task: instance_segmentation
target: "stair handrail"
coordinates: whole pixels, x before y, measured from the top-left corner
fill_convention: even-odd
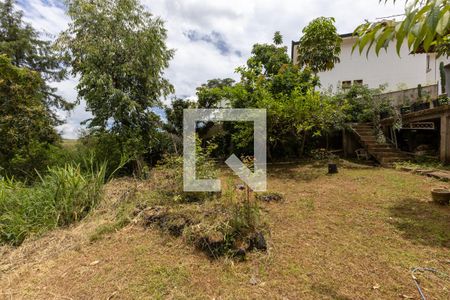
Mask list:
[[[349,127],[351,131],[352,132],[356,135],[359,142],[368,153],[370,154],[368,150],[368,147],[364,141],[363,141],[361,136],[356,130],[353,126],[354,124],[355,126],[355,123],[351,123],[350,125],[349,123]]]

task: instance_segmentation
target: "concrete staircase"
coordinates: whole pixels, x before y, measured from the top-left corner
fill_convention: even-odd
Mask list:
[[[381,144],[377,142],[376,137],[373,126],[370,124],[362,123],[352,125],[353,132],[356,134],[360,142],[369,154],[374,158],[382,165],[387,166],[391,165],[396,162],[407,160],[411,158],[409,155],[403,152],[398,149],[392,144],[387,142]]]

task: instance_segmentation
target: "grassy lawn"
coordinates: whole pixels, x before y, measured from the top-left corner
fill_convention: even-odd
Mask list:
[[[321,299],[420,299],[409,270],[414,267],[432,267],[450,275],[450,207],[441,207],[430,203],[430,188],[446,186],[442,182],[429,178],[390,169],[376,168],[341,168],[338,175],[328,176],[324,165],[282,165],[269,167],[269,190],[284,193],[286,199],[282,202],[261,204],[264,218],[270,229],[268,253],[251,253],[243,263],[227,258],[213,260],[189,246],[180,238],[171,237],[155,229],[147,229],[132,224],[93,242],[87,237],[109,219],[108,213],[100,205],[98,212],[72,228],[55,231],[40,239],[27,241],[18,249],[0,248],[0,298],[57,299]],[[431,299],[450,299],[450,280],[428,273],[417,273],[425,294]],[[104,207],[119,197],[127,186],[135,184],[140,190],[146,187],[146,182],[133,183],[117,179],[108,185]]]
[[[67,149],[71,149],[75,147],[79,142],[79,140],[75,139],[63,139],[62,142],[62,146]]]

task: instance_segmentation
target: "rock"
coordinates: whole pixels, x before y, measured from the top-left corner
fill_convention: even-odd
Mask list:
[[[245,190],[245,185],[239,184],[241,185],[236,185],[236,189],[239,190]]]
[[[450,173],[443,171],[434,171],[436,172],[432,172],[425,174],[430,177],[431,177],[444,181],[449,181],[450,179]]]
[[[250,239],[250,243],[249,250],[258,249],[256,250],[266,251],[267,249],[267,244],[264,236],[262,232],[258,232],[254,234],[253,235]]]
[[[264,194],[259,194],[255,197],[259,200],[266,201],[266,202],[279,201],[283,200],[283,196],[281,194],[275,193],[262,193]]]

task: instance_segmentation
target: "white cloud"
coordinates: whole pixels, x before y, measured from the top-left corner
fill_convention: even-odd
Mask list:
[[[385,5],[376,0],[355,1],[351,0],[245,0],[143,0],[143,4],[152,12],[154,16],[159,16],[166,21],[169,47],[177,49],[166,75],[175,87],[177,96],[191,96],[195,94],[195,88],[210,78],[237,77],[234,71],[236,67],[244,64],[250,53],[252,44],[270,42],[275,31],[281,31],[286,45],[290,50],[290,41],[299,39],[301,29],[313,19],[320,16],[335,16],[337,29],[342,33],[349,33],[366,19],[372,20],[397,14],[403,12],[402,2],[398,2],[396,6],[390,3]],[[39,29],[55,35],[66,28],[69,21],[59,0],[21,0],[20,5],[25,13],[26,19]],[[79,126],[79,122],[89,117],[89,113],[85,112],[83,104],[68,117],[67,124],[61,127],[64,137],[75,137]],[[190,31],[194,31],[201,35],[207,35],[213,32],[220,33],[221,37],[232,50],[225,55],[213,44],[203,40],[194,41],[185,35]],[[58,84],[61,93],[71,99],[77,97],[74,88],[76,81],[72,79]],[[236,55],[238,50],[243,56]]]

